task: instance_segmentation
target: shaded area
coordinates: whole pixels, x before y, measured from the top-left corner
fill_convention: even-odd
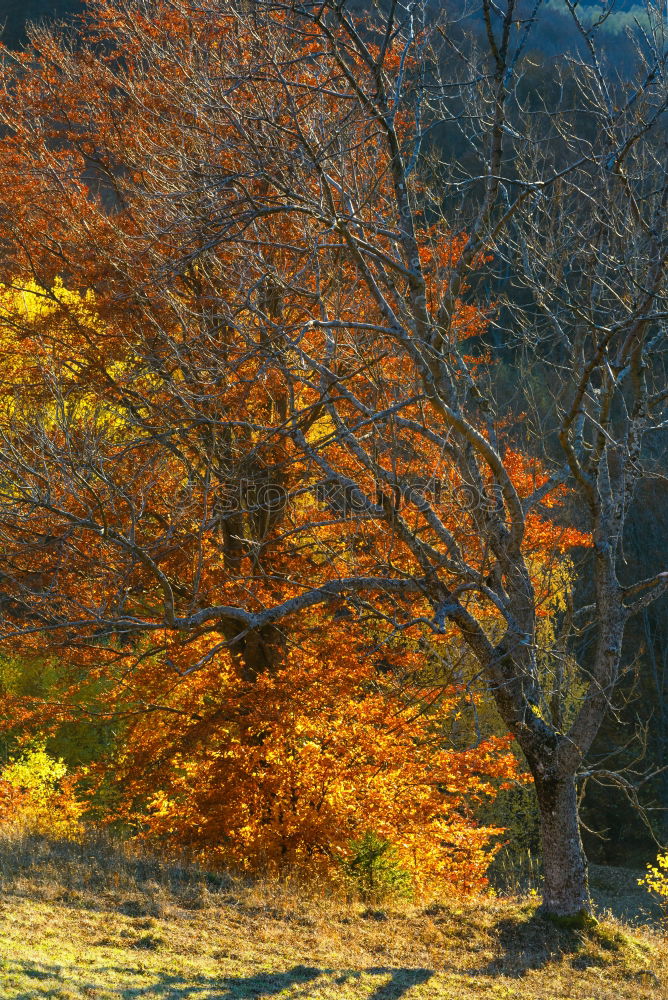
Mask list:
[[[344,972],[334,981],[338,984],[349,984],[351,980],[359,979],[363,976],[390,976],[389,981],[380,985],[371,993],[366,994],[365,1000],[396,1000],[404,995],[415,986],[425,985],[434,974],[433,970],[418,968],[410,969],[402,968],[373,967],[359,972]]]
[[[615,957],[624,961],[634,957],[635,946],[627,934],[614,926],[602,924],[583,930],[578,930],[562,927],[540,912],[536,912],[523,922],[513,918],[501,919],[495,926],[496,956],[484,966],[472,972],[476,975],[495,977],[522,978],[530,971],[543,969],[552,964],[570,966],[575,973],[590,968],[602,969],[610,966]],[[626,970],[628,979],[651,985],[660,983],[658,977],[649,969],[632,970]]]
[[[0,30],[4,25],[4,30],[0,36],[0,40],[11,48],[22,44],[25,40],[25,26],[28,21],[38,22],[64,18],[71,14],[78,13],[84,8],[83,0],[0,0]]]
[[[597,912],[602,913],[609,912],[616,918],[625,922],[636,925],[659,923],[662,918],[661,906],[648,892],[644,886],[638,885],[638,880],[646,874],[645,870],[589,864],[590,890]]]
[[[14,995],[15,1000],[35,1000],[36,989],[44,996],[55,995],[52,990],[44,993],[48,983],[59,982],[78,987],[83,995],[112,995],[123,1000],[184,1000],[204,995],[211,1000],[238,1000],[271,998],[291,989],[291,996],[307,998],[311,995],[311,987],[334,989],[357,984],[360,1000],[400,1000],[413,987],[425,984],[434,975],[433,970],[377,967],[339,972],[327,969],[298,965],[284,972],[271,973],[262,971],[248,976],[233,976],[211,977],[200,975],[186,977],[179,973],[156,972],[119,966],[100,966],[83,976],[81,970],[30,962],[12,963],[16,972],[35,983],[28,990]],[[126,979],[134,974],[144,976],[151,981],[135,985],[124,985],[117,977],[122,976]],[[118,985],[107,986],[96,981],[98,976],[113,977]],[[376,987],[367,977],[381,977],[385,980],[389,975],[389,979]],[[321,978],[333,976],[320,983],[315,982]]]
[[[500,920],[496,926],[497,956],[485,966],[475,971],[477,975],[521,977],[531,970],[541,969],[553,962],[560,962],[566,955],[576,957],[582,950],[586,940],[585,936],[571,930],[557,928],[548,918],[537,913],[521,923],[512,918]]]

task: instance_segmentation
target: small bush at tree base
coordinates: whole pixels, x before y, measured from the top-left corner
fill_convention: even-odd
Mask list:
[[[393,896],[406,897],[412,895],[412,881],[410,873],[401,866],[395,849],[390,842],[380,837],[372,831],[368,831],[363,837],[350,843],[351,855],[342,863],[347,883],[357,891],[365,902]]]

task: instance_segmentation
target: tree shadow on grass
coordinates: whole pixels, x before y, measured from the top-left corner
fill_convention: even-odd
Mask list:
[[[355,980],[360,980],[362,976],[390,976],[389,981],[382,983],[371,992],[359,995],[361,1000],[363,996],[365,1000],[398,1000],[414,987],[425,984],[434,974],[433,970],[421,968],[401,968],[374,967],[359,971],[342,972],[334,981],[337,985],[346,985]]]
[[[138,969],[136,974],[150,978],[150,982],[114,986],[114,996],[126,1000],[196,1000],[201,993],[209,1000],[259,1000],[274,997],[289,989],[293,991],[291,995],[306,1000],[313,995],[311,990],[343,988],[357,982],[364,992],[354,993],[362,1000],[399,1000],[413,987],[426,983],[434,974],[431,969],[374,967],[362,970],[336,970],[297,965],[285,972],[261,972],[248,976],[187,976],[158,971],[154,972]],[[67,986],[76,984],[80,989],[100,992],[106,988],[95,982],[95,972],[107,979],[120,976],[126,978],[133,973],[127,967],[105,966],[89,971],[87,975],[78,969],[67,970],[62,966],[30,962],[13,963],[14,971],[35,983],[35,987],[15,995],[15,1000],[35,1000],[35,989],[39,983],[40,995],[45,998],[62,996],[57,983]],[[381,976],[390,978],[376,987],[367,977]],[[320,983],[315,982],[321,977],[329,977]]]
[[[612,977],[623,975],[624,979],[654,986],[661,983],[653,969],[638,967],[638,952],[629,943],[627,935],[621,929],[601,924],[582,930],[560,927],[547,917],[535,912],[529,919],[502,919],[496,926],[497,956],[485,966],[470,973],[479,976],[522,978],[528,971],[542,969],[551,964],[571,969],[574,976],[587,968],[608,969]]]
[[[549,964],[561,961],[566,956],[574,956],[583,949],[583,936],[575,931],[557,926],[545,916],[536,913],[524,921],[510,918],[500,920],[496,926],[497,956],[483,967],[471,971],[475,975],[497,976],[501,975],[512,978],[522,978],[528,971],[541,969]]]

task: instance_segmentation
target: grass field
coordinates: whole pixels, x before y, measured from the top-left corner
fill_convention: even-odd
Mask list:
[[[0,850],[1,904],[0,917],[0,997],[4,1000],[80,1000],[84,998],[136,1000],[240,1000],[244,998],[302,998],[306,1000],[472,1000],[476,998],[526,998],[530,1000],[633,1000],[668,998],[667,937],[655,926],[631,926],[609,918],[587,933],[560,930],[537,915],[534,900],[481,899],[467,902],[452,900],[421,907],[403,904],[376,908],[303,893],[275,884],[250,885],[149,859],[131,859],[94,842],[79,846],[51,844],[35,839],[3,844]],[[608,877],[606,892],[614,898],[615,878]]]

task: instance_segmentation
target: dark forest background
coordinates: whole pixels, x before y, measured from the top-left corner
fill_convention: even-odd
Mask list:
[[[7,45],[14,46],[21,44],[25,39],[25,26],[28,21],[50,20],[56,18],[62,18],[82,10],[83,3],[78,0],[0,0],[0,25],[4,26],[3,40]]]
[[[11,46],[20,45],[25,39],[25,27],[27,22],[69,17],[83,9],[84,0],[0,0],[0,25],[4,25],[4,42]],[[574,37],[571,23],[563,12],[563,0],[545,0],[538,30],[534,32],[534,43],[546,57],[559,57]],[[632,0],[617,0],[613,10],[602,29],[615,60],[628,56],[629,50],[625,37],[625,28],[636,19],[644,20],[643,7]],[[580,7],[589,7],[598,15],[602,6],[599,0],[583,0]],[[472,25],[477,21],[475,4],[466,3]],[[448,6],[461,6],[460,0],[445,0]],[[435,6],[444,7],[444,0],[432,0]]]

